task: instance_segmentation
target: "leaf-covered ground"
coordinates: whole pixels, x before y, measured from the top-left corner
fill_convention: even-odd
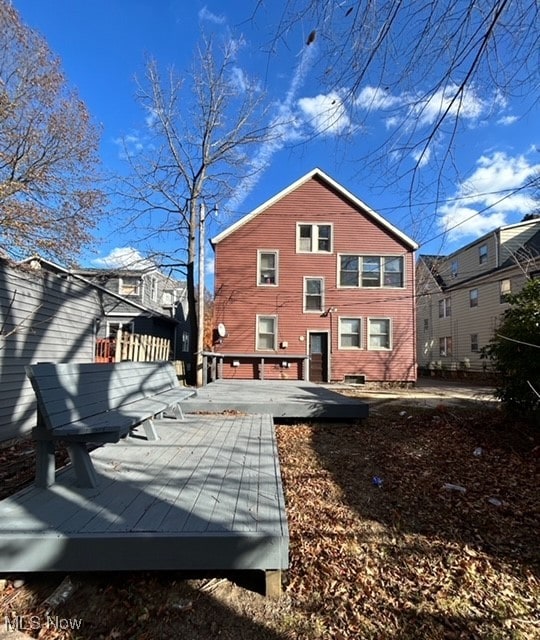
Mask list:
[[[276,603],[261,596],[240,576],[187,576],[179,574],[71,575],[76,588],[69,600],[54,611],[48,625],[44,603],[64,576],[33,576],[19,587],[10,579],[0,593],[0,613],[39,623],[39,628],[26,630],[31,636],[50,639],[71,638],[156,640],[163,638],[293,639],[334,638],[339,640],[380,639],[540,639],[540,591],[538,457],[533,432],[525,426],[509,425],[500,412],[485,405],[458,407],[442,404],[432,409],[393,404],[375,406],[370,419],[360,424],[278,425],[278,440],[291,537],[291,564],[283,598]],[[78,631],[58,628],[57,620],[82,620]]]

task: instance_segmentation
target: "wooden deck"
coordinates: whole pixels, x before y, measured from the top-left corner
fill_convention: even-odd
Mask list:
[[[288,566],[288,532],[273,421],[270,415],[222,416],[187,415],[185,421],[167,420],[155,421],[160,441],[149,442],[142,438],[131,438],[96,449],[91,453],[98,476],[98,488],[81,490],[74,485],[74,474],[70,467],[58,474],[57,483],[49,489],[29,488],[0,502],[0,572],[134,570],[213,570],[254,569],[266,571],[270,577]]]
[[[305,381],[241,380],[219,379],[197,390],[197,395],[184,402],[183,407],[186,412],[208,411],[215,412],[234,410],[245,413],[262,414],[270,414],[275,418],[323,420],[352,420],[368,418],[368,405],[360,400],[348,397],[319,385]]]

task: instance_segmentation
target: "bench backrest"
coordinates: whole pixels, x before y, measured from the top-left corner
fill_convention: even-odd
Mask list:
[[[121,362],[108,364],[45,363],[27,366],[26,371],[36,395],[41,422],[49,429],[53,429],[118,408],[165,391],[179,387],[174,365],[167,362]]]

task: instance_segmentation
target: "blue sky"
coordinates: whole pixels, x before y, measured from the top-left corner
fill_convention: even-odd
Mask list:
[[[228,205],[232,212],[212,221],[212,236],[315,167],[319,167],[420,244],[420,253],[447,253],[502,224],[518,222],[532,205],[523,192],[507,196],[540,169],[540,132],[537,96],[512,98],[473,85],[463,98],[459,134],[452,149],[453,156],[437,192],[435,186],[436,162],[431,150],[420,159],[412,153],[399,164],[404,171],[418,163],[418,175],[426,187],[413,195],[412,207],[409,196],[410,178],[391,180],[376,150],[397,131],[399,114],[410,110],[410,93],[393,91],[367,81],[355,94],[353,111],[344,99],[347,87],[336,86],[332,92],[321,84],[317,66],[318,40],[308,47],[305,42],[313,26],[308,15],[297,22],[284,38],[273,43],[284,2],[277,0],[261,4],[253,17],[255,2],[162,0],[53,0],[12,0],[23,21],[40,32],[61,60],[69,82],[76,87],[102,131],[101,155],[106,171],[121,171],[124,167],[118,139],[128,136],[135,146],[145,137],[146,115],[136,103],[134,75],[143,73],[145,55],[151,54],[164,69],[173,63],[178,70],[189,69],[201,31],[241,43],[236,62],[238,77],[245,73],[257,76],[268,97],[271,115],[287,114],[293,124],[279,141],[253,151],[253,162],[264,166],[257,179],[243,183]],[[97,251],[83,256],[86,266],[96,266],[146,248],[134,234],[118,227],[112,218],[99,229]],[[436,93],[416,114],[418,127],[429,127],[448,99],[444,93]],[[434,146],[444,149],[448,142],[442,133]],[[397,153],[397,145],[385,152],[388,161]]]

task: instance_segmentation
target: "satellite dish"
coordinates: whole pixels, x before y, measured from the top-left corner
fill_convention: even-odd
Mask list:
[[[223,323],[219,323],[217,326],[217,332],[219,337],[222,338],[223,338],[227,336],[227,331],[225,326]]]

